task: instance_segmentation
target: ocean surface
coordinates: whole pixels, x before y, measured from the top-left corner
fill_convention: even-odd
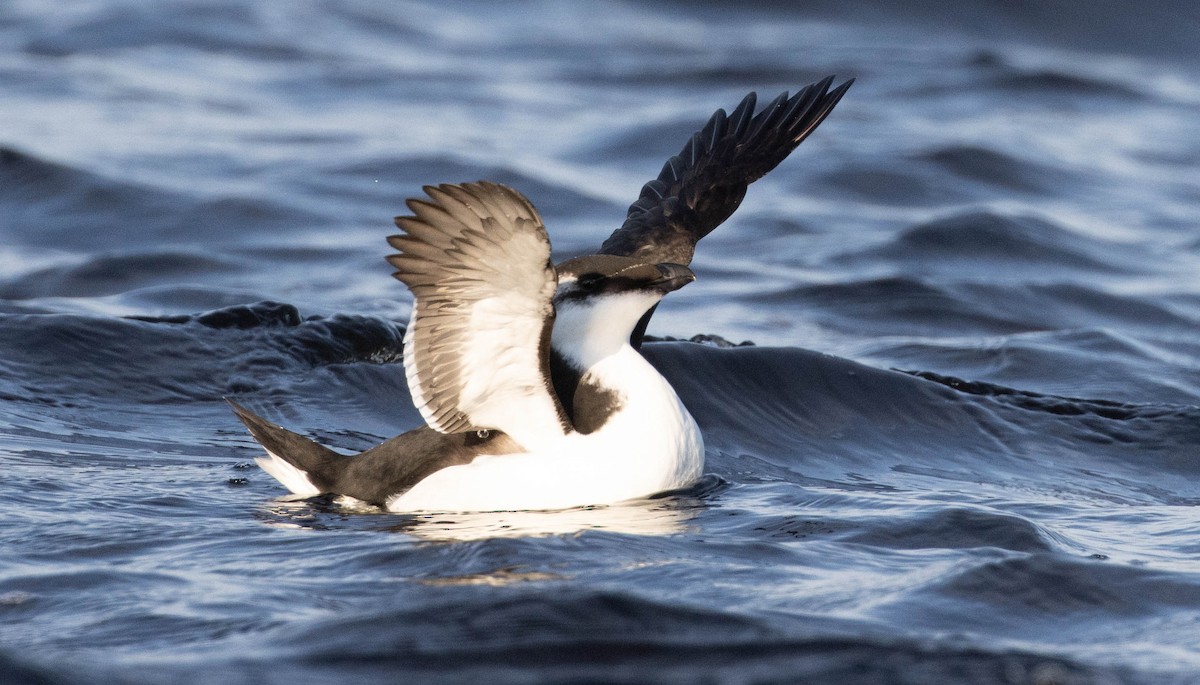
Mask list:
[[[391,682],[586,683],[1146,684],[1200,683],[1200,67],[1198,3],[786,2],[508,2],[7,0],[0,4],[0,636],[0,681],[6,684]],[[779,168],[753,186],[739,212],[698,246],[695,283],[667,298],[652,323],[646,354],[674,384],[706,435],[708,474],[695,488],[644,501],[572,512],[417,516],[346,510],[327,500],[294,502],[251,461],[262,453],[221,400],[225,395],[338,449],[360,450],[419,424],[398,363],[410,299],[384,261],[393,218],[424,184],[491,179],[524,191],[543,212],[558,259],[593,251],[623,219],[626,206],[717,107],[731,108],[751,89],[766,99],[831,74],[858,80],[829,119]]]

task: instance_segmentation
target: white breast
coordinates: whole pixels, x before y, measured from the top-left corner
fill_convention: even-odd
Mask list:
[[[547,448],[524,454],[478,457],[469,464],[449,467],[433,474],[387,503],[393,512],[541,510],[610,504],[692,484],[702,473],[705,449],[698,427],[670,385],[642,356],[628,346],[591,366],[589,372],[622,395],[623,405],[599,430],[590,434],[571,433]]]

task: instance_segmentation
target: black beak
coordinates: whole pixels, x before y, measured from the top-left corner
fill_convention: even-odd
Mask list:
[[[687,266],[670,263],[664,263],[655,265],[662,276],[652,283],[653,287],[665,294],[681,288],[696,279],[695,275]]]

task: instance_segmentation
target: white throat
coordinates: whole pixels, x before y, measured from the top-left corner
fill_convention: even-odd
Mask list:
[[[636,323],[662,296],[655,293],[640,291],[634,291],[626,293],[607,294],[581,302],[567,300],[557,303],[556,318],[552,333],[552,347],[579,370],[586,372],[606,358],[619,353],[624,348],[629,348],[629,338]]]

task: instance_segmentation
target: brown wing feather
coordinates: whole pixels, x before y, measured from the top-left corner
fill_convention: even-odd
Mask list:
[[[413,313],[405,340],[405,366],[414,401],[429,425],[442,433],[498,428],[525,445],[565,432],[567,424],[561,407],[550,389],[547,343],[554,314],[551,301],[557,281],[550,259],[550,245],[542,221],[532,204],[517,191],[492,182],[425,187],[430,200],[412,199],[407,204],[413,215],[395,219],[404,233],[387,239],[400,252],[387,258],[414,296]]]

